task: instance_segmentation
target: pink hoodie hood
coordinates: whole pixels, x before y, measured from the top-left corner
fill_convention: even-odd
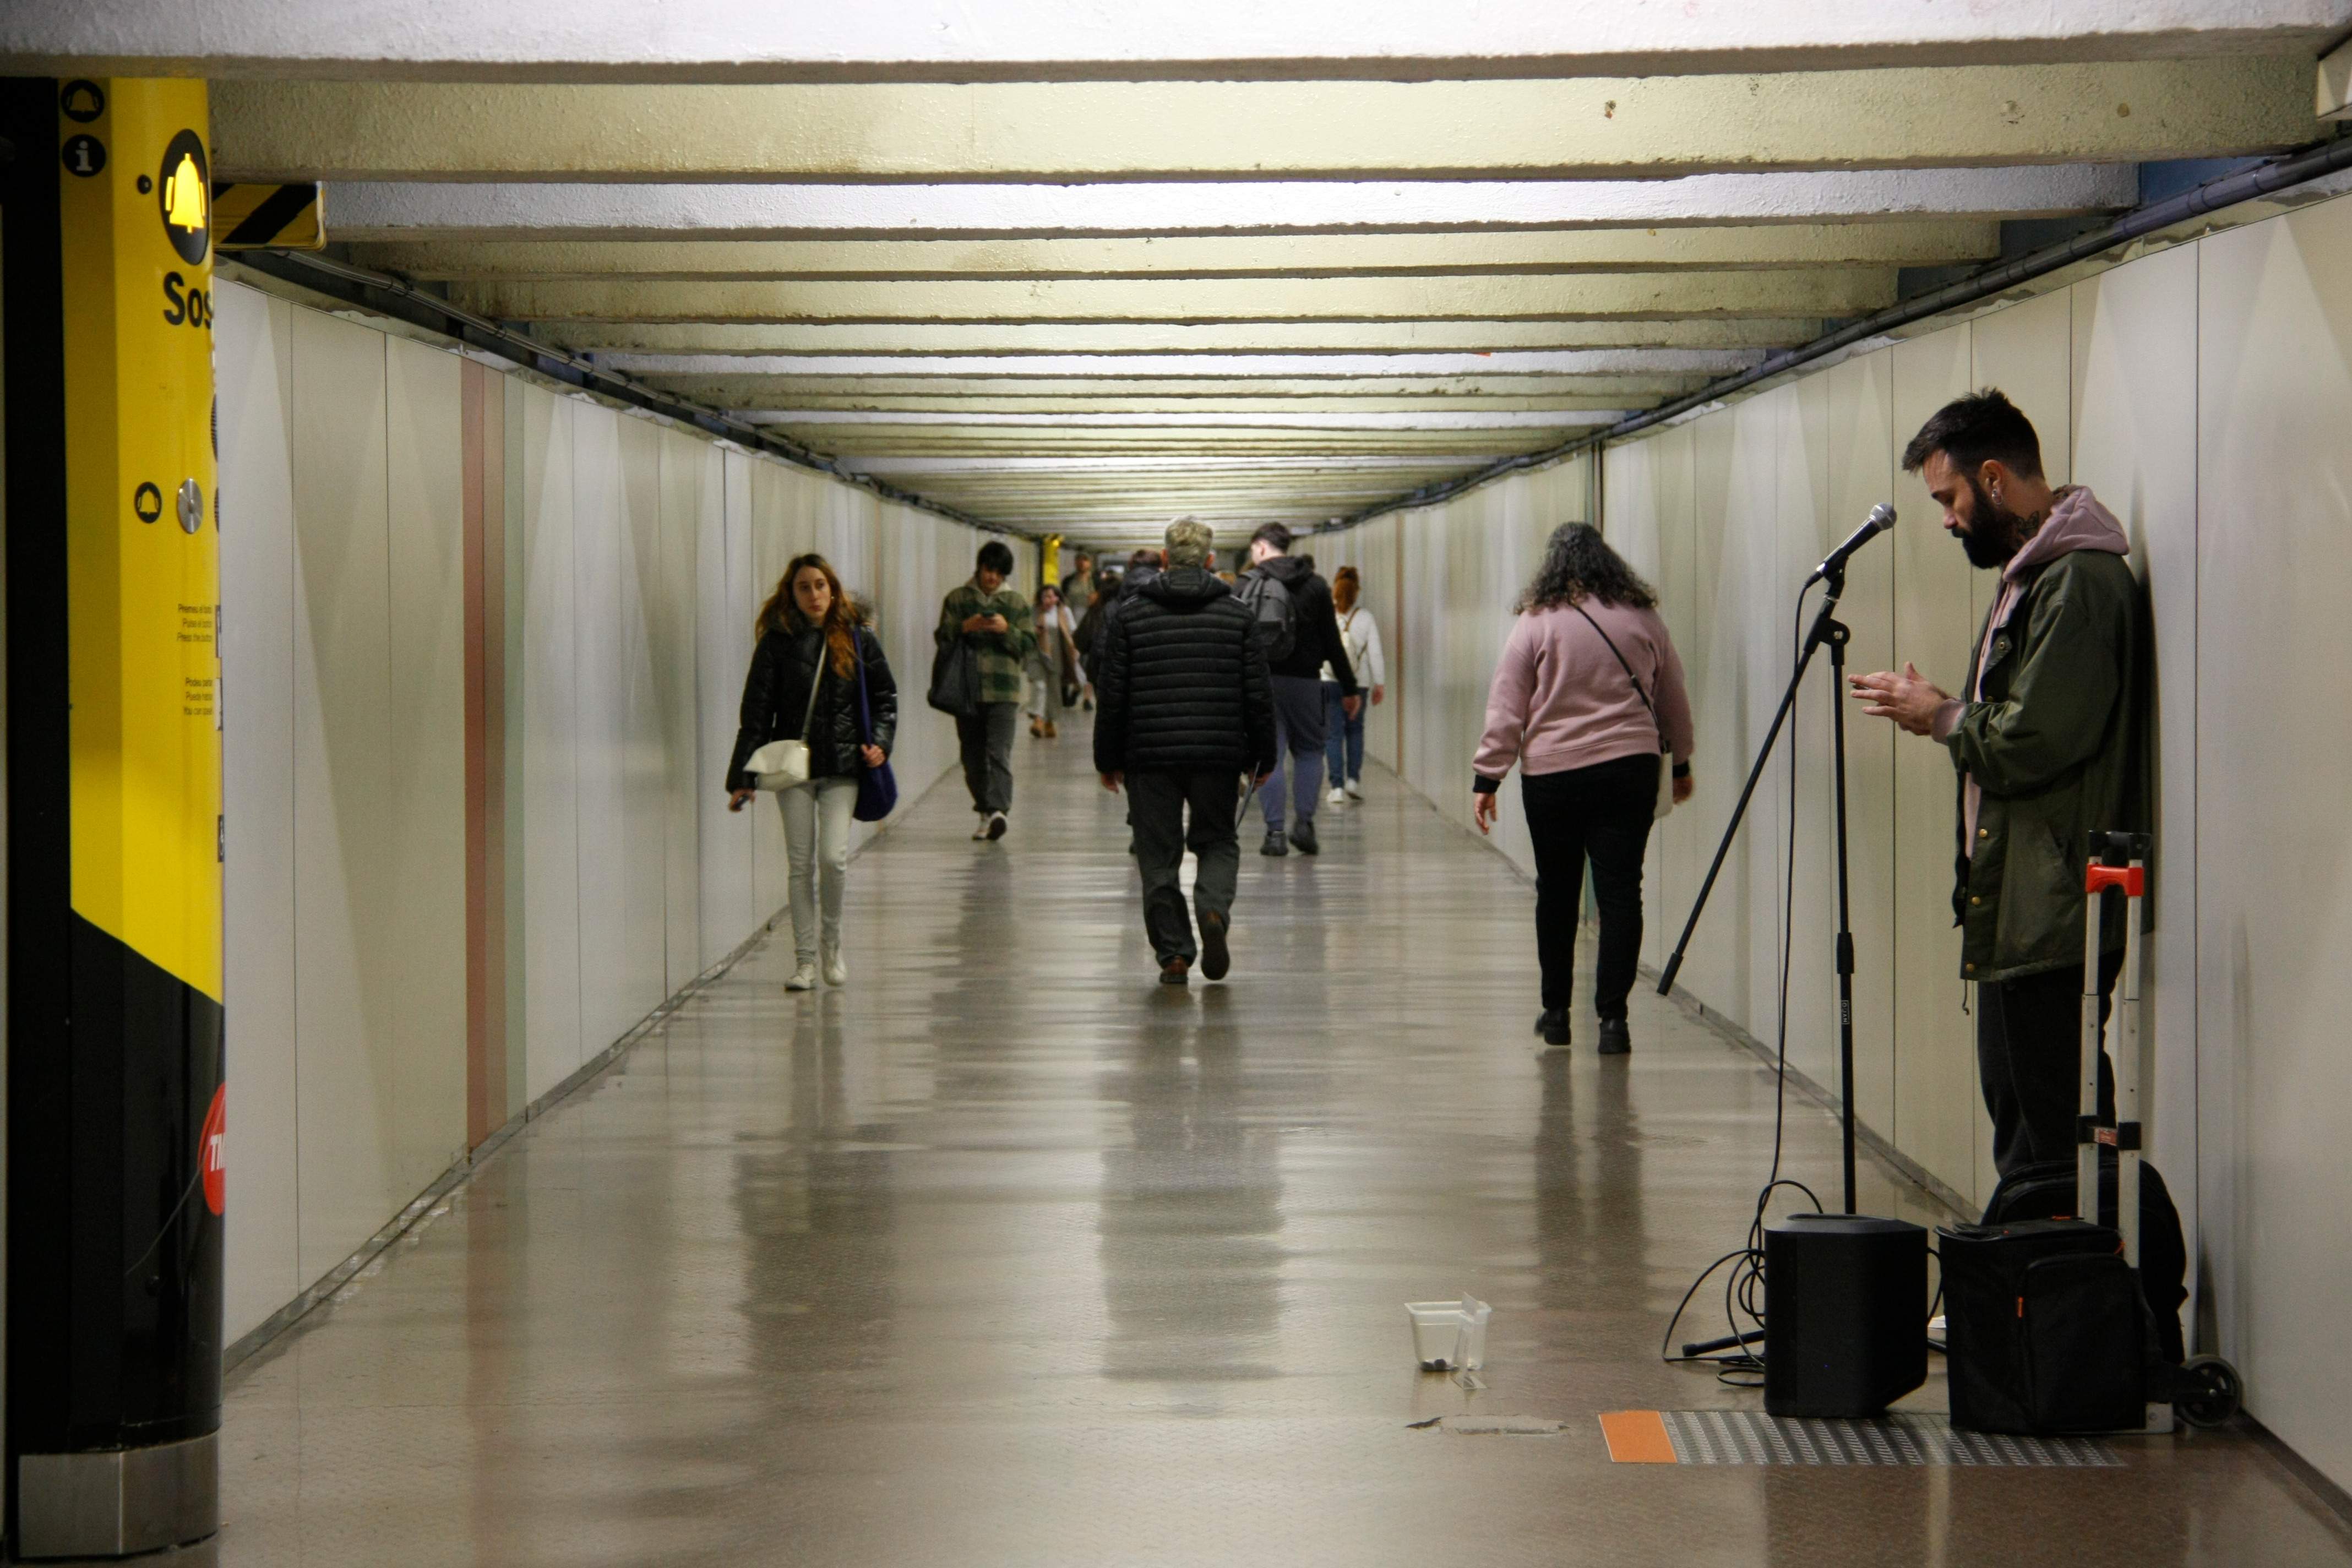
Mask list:
[[[2126,555],[2131,552],[2128,538],[2117,519],[2085,487],[2067,486],[2054,491],[2055,503],[2048,518],[2003,568],[2004,595],[2026,570],[2072,552],[2084,551]]]

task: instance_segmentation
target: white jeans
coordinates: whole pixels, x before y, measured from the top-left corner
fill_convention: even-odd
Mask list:
[[[839,946],[851,825],[857,787],[855,778],[820,778],[776,792],[786,837],[789,862],[789,905],[797,958],[814,961],[818,948],[820,888],[822,895],[822,937],[827,949]]]

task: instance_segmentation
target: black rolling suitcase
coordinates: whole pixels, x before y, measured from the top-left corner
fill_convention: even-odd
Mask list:
[[[2140,921],[2147,838],[2142,835],[2093,834],[2087,875],[2085,992],[2083,1006],[2081,1141],[2075,1163],[2032,1166],[2003,1181],[1980,1224],[1938,1229],[1945,1293],[1948,1382],[1953,1425],[1984,1431],[2034,1434],[2169,1430],[2174,1414],[2195,1426],[2219,1426],[2237,1413],[2240,1384],[2234,1369],[2216,1356],[2182,1363],[2179,1309],[2185,1299],[2186,1251],[2177,1211],[2158,1173],[2142,1163],[2138,1099]],[[2111,888],[2125,893],[2127,921],[2116,1061],[2116,1124],[2098,1122],[2099,1004],[2097,979],[2103,893]]]

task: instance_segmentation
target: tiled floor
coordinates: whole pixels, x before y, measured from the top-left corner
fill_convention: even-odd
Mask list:
[[[2123,1443],[2125,1468],[2097,1471],[1757,1469],[1610,1465],[1594,1416],[1612,1408],[1754,1405],[1758,1397],[1656,1359],[1664,1321],[1697,1266],[1738,1243],[1769,1153],[1772,1087],[1752,1058],[1642,992],[1630,1061],[1534,1049],[1530,891],[1498,858],[1382,775],[1360,807],[1325,809],[1321,858],[1245,858],[1232,980],[1177,993],[1154,983],[1118,804],[1087,772],[1085,734],[1024,739],[1013,831],[1001,845],[973,845],[959,786],[944,784],[852,867],[848,990],[787,995],[788,942],[761,950],[590,1089],[534,1126],[348,1292],[234,1374],[225,1436],[226,1531],[190,1558],[230,1563],[1433,1564],[2344,1563],[2352,1536],[2246,1436],[2201,1435]],[[1496,1305],[1483,1393],[1413,1369],[1402,1302],[1470,1290]],[[1829,1193],[1836,1176],[1832,1123],[1801,1101],[1790,1108],[1790,1170]],[[1408,1424],[1454,1412],[1555,1417],[1554,1436],[1465,1436]],[[1864,1207],[1935,1218],[1918,1193],[1867,1167]]]

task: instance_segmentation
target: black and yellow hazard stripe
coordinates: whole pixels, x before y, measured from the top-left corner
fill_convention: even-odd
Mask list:
[[[216,183],[213,187],[215,245],[220,250],[270,249],[321,250],[326,243],[320,187],[315,183],[281,184]]]
[[[5,175],[5,363],[12,453],[8,467],[9,1031],[9,1457],[80,1453],[184,1441],[218,1427],[223,1219],[205,1171],[205,1132],[223,1095],[221,732],[218,705],[218,506],[212,366],[213,226],[205,85],[197,80],[5,83],[6,134],[19,152]],[[30,437],[54,454],[37,465],[20,443]]]

